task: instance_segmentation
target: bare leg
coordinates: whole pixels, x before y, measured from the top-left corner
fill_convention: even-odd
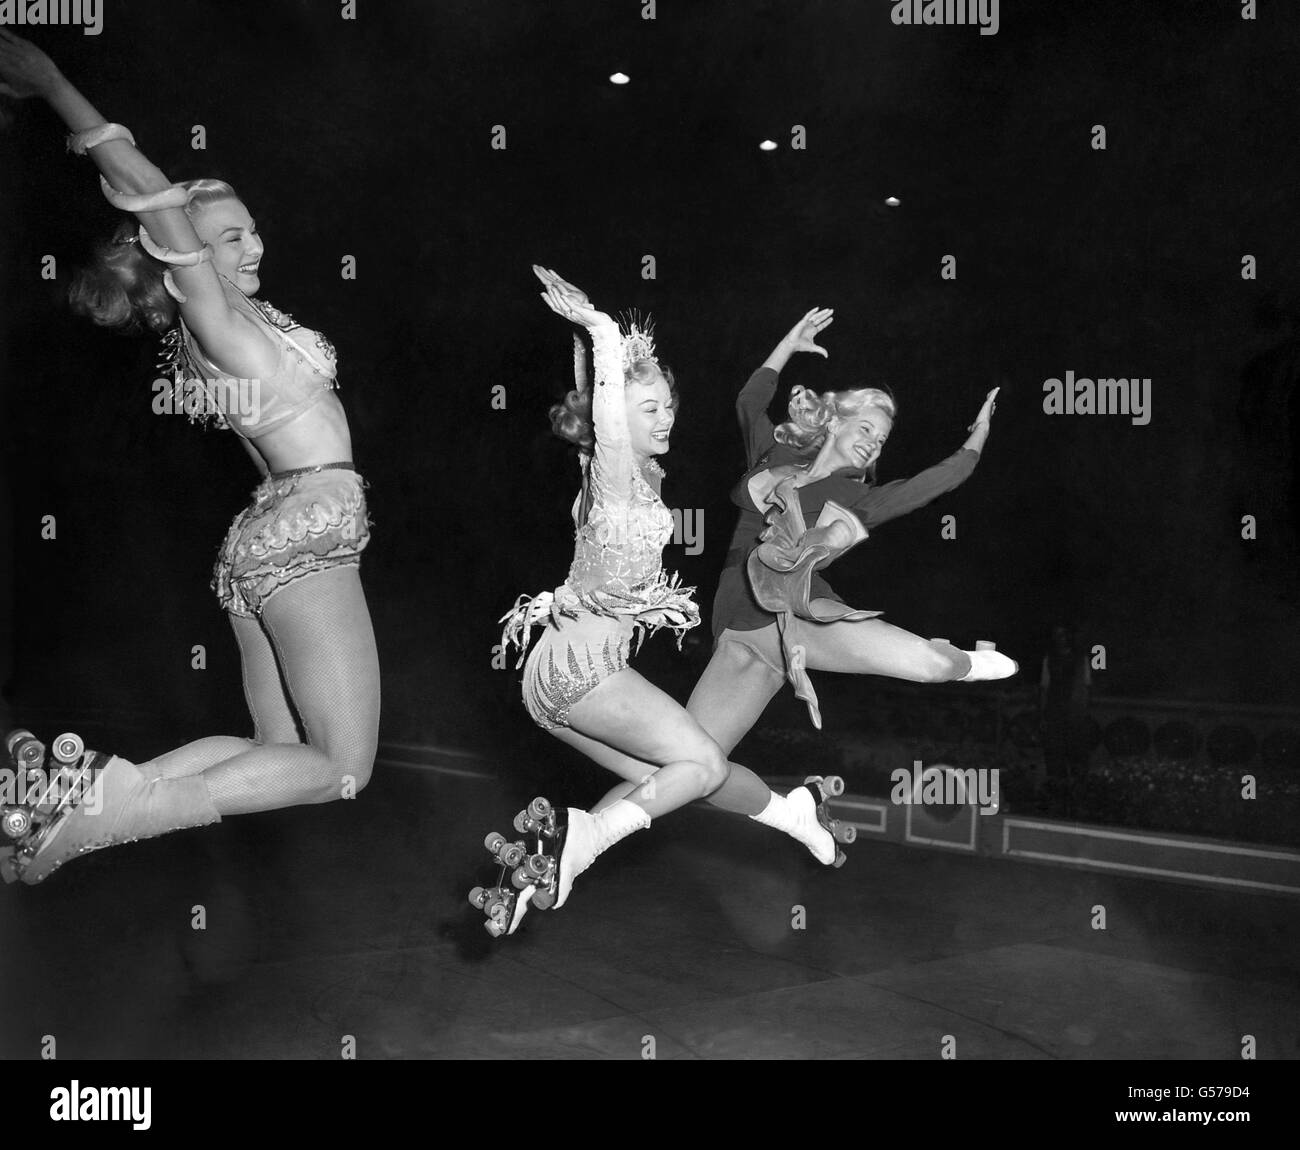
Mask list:
[[[785,679],[749,648],[725,639],[719,644],[687,703],[687,709],[728,756],[755,724],[780,687]],[[758,775],[733,761],[726,783],[707,798],[711,804],[734,813],[753,815],[764,811],[773,793]]]
[[[599,683],[570,709],[570,728],[556,728],[552,734],[625,778],[634,788],[625,797],[655,819],[714,791],[726,780],[727,768],[725,757],[715,743],[682,706],[628,667]],[[597,749],[596,743],[617,753],[611,755]],[[645,783],[647,772],[653,777]]]
[[[811,623],[796,620],[791,623],[793,640],[805,646],[808,669],[855,674],[874,674],[916,682],[931,683],[960,679],[971,669],[969,655],[947,644],[936,644],[877,618],[857,622]]]
[[[795,641],[804,645],[809,669],[864,674],[875,674],[921,682],[936,682],[959,678],[970,669],[969,657],[953,646],[933,643],[880,620],[824,624],[793,622]],[[746,645],[725,640],[720,643],[686,706],[728,756],[755,724],[784,681],[784,676]],[[745,767],[732,763],[728,781],[707,800],[722,809],[749,815],[761,812],[772,792],[761,779]],[[776,656],[775,623],[766,637]]]
[[[629,667],[600,682],[569,708],[569,727],[553,729],[555,737],[624,776],[635,787],[629,795],[593,813],[570,808],[557,864],[552,897],[557,908],[566,904],[574,882],[605,850],[635,831],[649,827],[652,820],[688,804],[717,789],[726,780],[726,757],[684,708]],[[508,929],[515,930],[527,898],[519,900]],[[656,768],[644,782],[647,764]],[[610,748],[618,754],[606,754],[601,748]]]
[[[687,702],[687,710],[727,755],[753,727],[785,679],[747,646],[725,640],[719,645]],[[758,775],[741,765],[730,761],[727,781],[706,798],[709,803],[732,813],[755,816],[767,807],[773,792]],[[592,745],[579,748],[595,761],[630,781],[617,785],[591,809],[600,810],[621,799],[628,798],[655,767],[591,740]]]
[[[643,786],[661,768],[633,757],[569,728],[560,728],[550,732],[601,766],[627,781],[619,782],[597,802],[589,808],[593,814],[632,794],[639,786]],[[559,731],[567,731],[562,736]]]

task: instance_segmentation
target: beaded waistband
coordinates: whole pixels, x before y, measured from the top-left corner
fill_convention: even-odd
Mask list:
[[[267,478],[277,480],[327,470],[345,470],[356,471],[355,465],[350,461],[336,462],[270,473]]]

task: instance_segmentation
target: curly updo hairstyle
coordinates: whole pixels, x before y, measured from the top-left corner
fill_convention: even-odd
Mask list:
[[[887,389],[870,387],[818,393],[796,385],[791,392],[788,409],[789,419],[774,429],[774,439],[805,456],[814,456],[826,441],[832,419],[851,417],[867,407],[878,407],[889,415],[891,421],[897,418],[897,401]],[[868,480],[874,481],[875,463],[865,473]]]
[[[581,390],[574,389],[569,391],[562,402],[552,406],[548,412],[553,434],[577,446],[582,453],[589,454],[594,450],[595,439],[592,415],[592,400],[590,386]],[[676,411],[679,399],[672,370],[665,364],[646,360],[638,360],[625,370],[625,384],[652,385],[661,375],[670,389],[672,410]]]
[[[178,305],[165,288],[163,278],[167,265],[149,255],[137,241],[139,224],[133,216],[121,222],[108,240],[97,245],[92,262],[77,273],[69,290],[69,301],[74,311],[91,319],[96,325],[115,328],[125,332],[147,331],[160,336],[175,323]],[[216,179],[197,179],[181,182],[191,196],[184,210],[191,219],[204,207],[218,201],[238,198],[233,186]]]

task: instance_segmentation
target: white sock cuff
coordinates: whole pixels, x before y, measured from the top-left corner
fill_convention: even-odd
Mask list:
[[[748,817],[765,825],[783,827],[789,820],[787,813],[788,797],[772,792],[768,802],[762,811]]]

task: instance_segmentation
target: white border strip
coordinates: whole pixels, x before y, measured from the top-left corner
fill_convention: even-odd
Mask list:
[[[1075,866],[1084,869],[1097,869],[1123,871],[1153,877],[1184,879],[1195,882],[1216,884],[1300,895],[1300,886],[1291,886],[1198,872],[1185,872],[1139,865],[1081,858],[1077,856],[1057,855],[1044,852],[1017,850],[1004,851],[1006,857],[1046,861]]]
[[[1196,840],[1172,839],[1119,831],[1111,831],[1072,824],[1048,823],[1017,819],[1012,815],[1003,820],[1003,852],[1009,852],[1009,833],[1012,827],[1047,831],[1053,833],[1084,835],[1094,838],[1103,838],[1184,849],[1206,851],[1248,857],[1283,860],[1300,865],[1300,853],[1284,851],[1270,851],[1239,846],[1215,844]]]

